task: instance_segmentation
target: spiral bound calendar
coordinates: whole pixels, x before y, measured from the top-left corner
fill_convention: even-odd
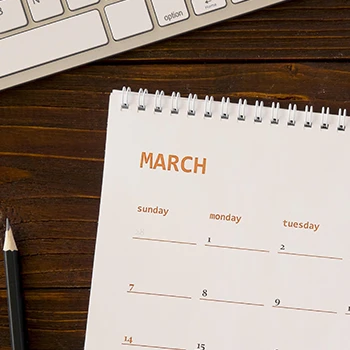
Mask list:
[[[350,162],[345,152],[350,146],[350,138],[345,111],[333,114],[327,109],[317,112],[310,107],[300,112],[294,105],[284,110],[277,103],[267,107],[258,102],[253,106],[242,100],[233,102],[227,99],[216,101],[209,97],[200,101],[195,94],[184,98],[175,93],[166,97],[163,92],[149,93],[145,90],[135,92],[125,89],[111,93],[102,194],[85,347],[86,350],[135,349],[194,350],[325,350],[350,348],[350,216],[348,210],[350,195]]]

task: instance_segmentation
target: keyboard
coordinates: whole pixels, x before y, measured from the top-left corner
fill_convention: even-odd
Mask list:
[[[213,23],[286,0],[0,0],[0,90],[41,77],[128,50]]]

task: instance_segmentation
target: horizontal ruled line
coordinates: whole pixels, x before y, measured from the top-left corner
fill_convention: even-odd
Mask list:
[[[325,259],[338,260],[342,260],[344,259],[340,257],[324,256],[320,255],[304,254],[300,253],[282,252],[278,252],[278,254],[287,255],[297,256],[306,257],[316,258]]]
[[[146,348],[160,349],[169,350],[187,350],[184,348],[175,348],[171,347],[157,346],[141,344],[127,343],[122,343],[122,345],[128,346],[132,346]]]
[[[185,350],[187,349],[181,348],[175,348],[171,347],[157,346],[141,344],[127,343],[122,343],[122,345],[130,346],[134,346],[138,347],[147,348],[161,349],[168,350]]]
[[[304,311],[311,312],[322,313],[333,314],[337,314],[337,312],[333,311],[322,310],[314,309],[303,308],[295,307],[282,306],[278,305],[280,306],[272,306],[275,308],[285,309],[289,310]]]
[[[188,245],[197,245],[197,243],[188,242],[180,241],[169,240],[159,239],[151,238],[137,237],[133,237],[133,239],[140,240],[149,241],[165,243],[181,244]]]
[[[227,246],[215,245],[209,244],[205,244],[205,246],[210,247],[226,249],[239,250],[247,251],[258,252],[264,253],[268,253],[271,251],[260,249],[247,248],[241,247]]]
[[[169,294],[153,293],[149,292],[135,291],[126,291],[131,294],[147,295],[152,296],[167,297],[183,299],[192,299],[192,297],[187,296],[173,295]]]
[[[199,299],[203,301],[214,302],[222,303],[235,304],[241,305],[256,306],[262,307],[265,305],[263,304],[255,303],[245,302],[235,301],[227,300],[215,299],[205,298],[201,298]]]

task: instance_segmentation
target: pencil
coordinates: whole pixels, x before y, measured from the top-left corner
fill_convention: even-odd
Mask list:
[[[6,277],[8,304],[9,323],[10,327],[12,350],[25,350],[26,346],[24,322],[24,315],[20,276],[19,259],[18,251],[8,219],[6,221],[6,229],[3,249],[4,251],[4,257]]]

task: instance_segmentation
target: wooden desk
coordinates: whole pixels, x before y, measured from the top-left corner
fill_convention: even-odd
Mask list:
[[[300,109],[311,103],[317,111],[328,105],[335,114],[338,108],[350,108],[350,8],[347,0],[292,0],[285,3],[209,27],[21,86],[0,92],[0,230],[4,231],[4,217],[10,218],[22,257],[26,313],[31,350],[83,350],[101,186],[108,101],[110,90],[126,85],[135,90],[147,87],[151,93],[160,88],[168,94],[178,90],[184,97],[191,92],[202,98],[211,93],[216,99],[226,96],[235,101],[240,97],[245,97],[252,103],[259,98],[269,105],[273,101],[280,101],[283,107],[295,101]],[[10,350],[4,270],[0,268],[0,350]]]

